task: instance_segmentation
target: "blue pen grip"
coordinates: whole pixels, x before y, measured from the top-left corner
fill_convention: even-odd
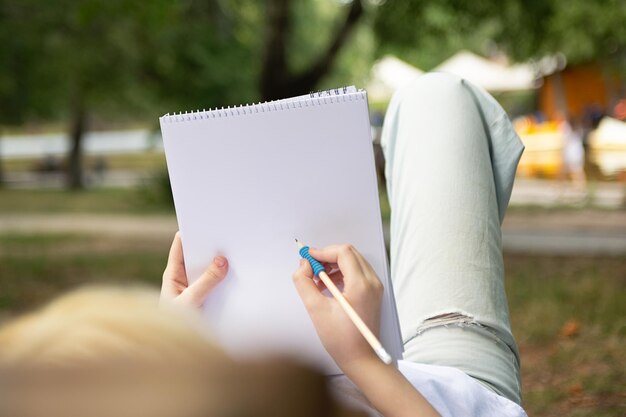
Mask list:
[[[320,272],[325,271],[325,269],[322,264],[312,257],[309,253],[309,247],[307,246],[303,246],[299,251],[300,254],[302,258],[307,259],[310,264],[313,270],[315,276],[318,276]]]

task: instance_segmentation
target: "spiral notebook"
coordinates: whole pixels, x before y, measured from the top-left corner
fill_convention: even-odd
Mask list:
[[[381,324],[381,341],[393,358],[400,359],[402,352],[401,337],[386,257],[368,113],[366,92],[351,86],[282,100],[242,106],[161,116],[160,121],[178,223],[182,238],[186,270],[190,281],[195,281],[218,254],[226,256],[231,264],[228,276],[208,298],[204,310],[208,325],[220,344],[234,357],[245,358],[272,355],[293,356],[330,374],[340,372],[324,349],[292,282],[292,275],[300,261],[294,238],[316,247],[345,242],[353,244],[370,262],[385,287]]]

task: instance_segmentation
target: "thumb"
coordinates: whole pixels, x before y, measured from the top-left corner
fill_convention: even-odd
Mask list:
[[[187,304],[192,304],[200,308],[210,293],[225,277],[228,271],[228,262],[226,258],[222,256],[217,256],[197,281],[184,290],[180,296],[181,301]]]
[[[313,272],[309,263],[301,259],[299,268],[293,273],[293,280],[299,295],[307,309],[310,312],[316,308],[319,304],[325,300],[324,296],[320,291],[313,280]]]

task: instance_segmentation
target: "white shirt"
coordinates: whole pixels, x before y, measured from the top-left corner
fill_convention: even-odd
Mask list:
[[[398,363],[398,368],[407,379],[429,402],[443,417],[527,417],[525,411],[516,403],[491,391],[472,378],[455,368],[442,366],[419,364],[401,360]],[[373,417],[383,416],[375,410],[366,398],[354,384],[344,375],[331,378],[330,383],[331,390],[338,400],[348,407],[358,409]]]

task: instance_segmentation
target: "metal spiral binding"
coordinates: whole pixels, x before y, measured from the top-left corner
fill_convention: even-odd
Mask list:
[[[173,123],[209,119],[225,118],[269,112],[284,111],[291,109],[321,105],[326,105],[332,103],[351,101],[355,99],[366,99],[366,93],[363,89],[358,90],[354,93],[348,93],[348,86],[333,89],[318,91],[309,93],[309,97],[304,96],[301,100],[287,101],[289,100],[277,100],[242,105],[192,111],[188,111],[170,114],[170,112],[160,117],[161,122]]]
[[[348,89],[348,86],[344,86],[342,87],[325,90],[321,90],[309,93],[310,98],[320,97],[325,96],[338,96],[342,94],[346,94]]]

